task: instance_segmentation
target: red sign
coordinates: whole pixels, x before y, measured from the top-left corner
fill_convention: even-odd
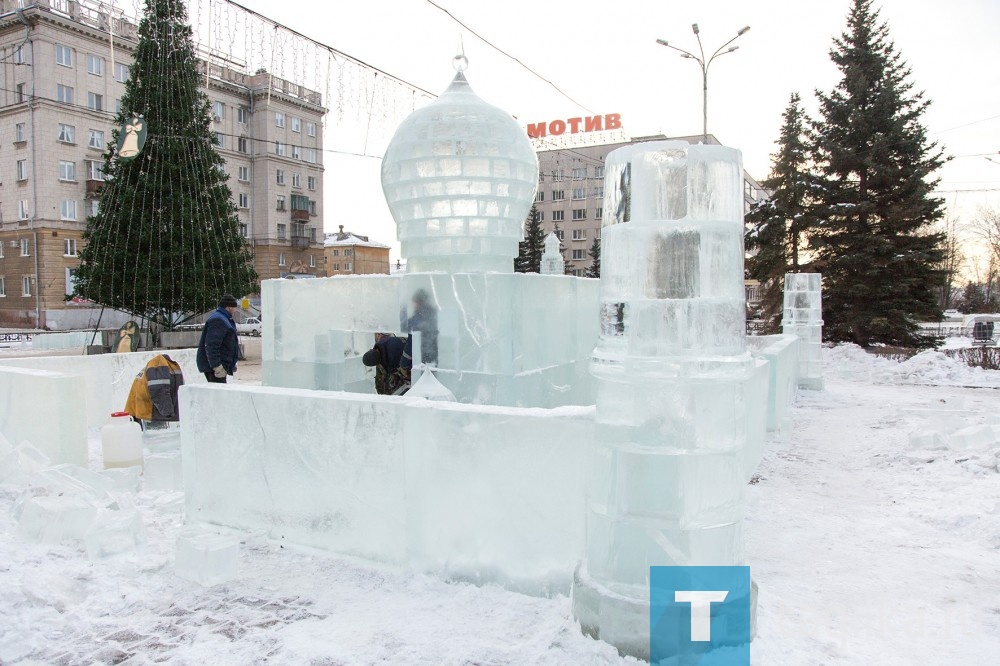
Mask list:
[[[527,133],[529,137],[535,139],[547,136],[560,136],[568,132],[572,134],[583,132],[590,132],[620,129],[621,125],[620,113],[571,118],[564,120],[556,120],[547,122],[528,124]]]

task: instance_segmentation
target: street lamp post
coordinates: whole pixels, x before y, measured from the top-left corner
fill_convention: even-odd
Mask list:
[[[694,54],[673,45],[662,39],[656,39],[657,43],[680,52],[682,58],[692,59],[698,63],[702,71],[703,79],[703,142],[707,144],[707,120],[708,68],[716,57],[734,52],[739,46],[728,46],[751,29],[748,25],[738,31],[736,35],[719,47],[710,57],[706,59],[700,36],[700,30],[696,22],[691,28],[698,42],[700,56]]]

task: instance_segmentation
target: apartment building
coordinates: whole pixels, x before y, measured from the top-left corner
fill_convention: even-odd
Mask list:
[[[124,89],[136,42],[136,22],[111,13],[107,4],[89,0],[37,0],[21,10],[18,0],[0,0],[0,152],[7,152],[0,164],[0,326],[35,326],[62,329],[93,325],[100,310],[94,304],[70,299],[87,217],[97,211],[102,180],[103,156]],[[319,93],[261,71],[253,74],[242,71],[239,63],[206,57],[201,64],[205,79],[203,89],[212,103],[213,123],[243,232],[252,248],[254,265],[261,279],[302,275],[323,275],[323,153],[322,120],[326,112]],[[115,323],[115,314],[104,313],[104,324]]]
[[[539,182],[535,203],[545,234],[555,232],[565,248],[564,259],[568,273],[583,277],[592,262],[589,252],[595,238],[599,239],[603,220],[604,180],[604,163],[608,154],[619,147],[650,141],[675,140],[696,144],[702,141],[702,135],[677,137],[655,136],[633,138],[631,141],[572,147],[538,151],[539,167]],[[757,181],[744,171],[744,198],[747,209],[756,200],[767,195]],[[719,145],[718,139],[709,134],[708,143]]]
[[[326,276],[361,274],[390,274],[389,258],[390,246],[373,241],[368,237],[344,231],[344,225],[339,225],[339,233],[325,234],[325,250]]]

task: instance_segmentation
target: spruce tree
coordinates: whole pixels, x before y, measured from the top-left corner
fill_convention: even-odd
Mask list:
[[[595,237],[591,247],[589,251],[589,255],[592,260],[591,266],[587,270],[586,277],[591,278],[600,278],[601,270],[601,246],[599,237]]]
[[[930,196],[938,181],[933,175],[942,164],[942,152],[928,138],[920,120],[929,103],[910,81],[911,73],[891,41],[887,25],[881,21],[870,0],[854,0],[846,31],[835,41],[830,56],[842,73],[842,81],[830,93],[817,92],[820,103],[820,118],[813,126],[815,134],[813,156],[821,174],[818,191],[822,219],[810,237],[824,281],[823,311],[826,337],[867,346],[877,342],[922,347],[936,341],[919,336],[917,321],[937,320],[941,316],[934,289],[941,284],[942,235],[930,229],[942,215],[942,201]]]
[[[103,159],[105,180],[97,214],[88,218],[75,293],[108,307],[119,309],[168,328],[185,319],[215,307],[220,295],[227,292],[240,296],[257,291],[257,277],[252,267],[250,250],[241,233],[222,157],[216,152],[208,99],[198,86],[203,80],[182,0],[146,0],[145,12],[138,29],[138,44],[116,122],[120,126],[135,116],[141,116],[147,133],[145,145],[133,160],[115,154],[120,131],[114,130]]]
[[[540,273],[541,261],[544,250],[545,235],[541,225],[539,213],[533,205],[530,211],[525,225],[524,240],[519,245],[519,253],[514,262],[514,271],[522,273]]]
[[[772,327],[776,327],[782,308],[784,274],[803,270],[801,260],[804,235],[813,224],[811,194],[814,178],[810,168],[805,116],[798,93],[793,93],[785,110],[776,153],[772,157],[773,164],[771,174],[762,184],[771,197],[755,202],[746,216],[747,225],[746,246],[748,253],[747,276],[761,282],[763,310]]]

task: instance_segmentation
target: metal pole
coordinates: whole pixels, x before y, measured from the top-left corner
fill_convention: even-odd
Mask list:
[[[707,132],[707,95],[708,89],[707,80],[707,73],[708,69],[707,64],[703,64],[703,143],[708,145]]]

